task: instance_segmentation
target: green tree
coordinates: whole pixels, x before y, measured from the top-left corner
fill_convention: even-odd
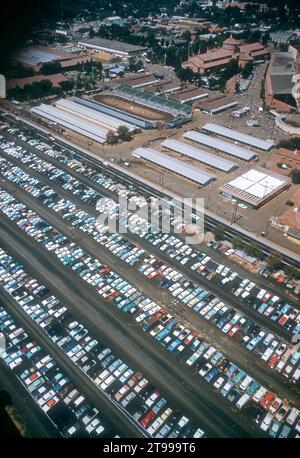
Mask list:
[[[269,32],[265,33],[264,33],[261,39],[262,44],[265,46],[267,46],[267,45],[270,40],[270,36]]]
[[[122,126],[122,125],[118,127],[117,132],[118,138],[123,141],[125,141],[127,142],[132,140],[133,139],[133,135],[132,133],[127,126]]]
[[[293,184],[300,184],[300,170],[298,169],[293,169],[291,172],[291,177]]]
[[[300,275],[300,270],[296,267],[288,265],[288,266],[285,267],[285,273],[291,278],[298,278]]]
[[[92,28],[94,27],[90,27],[89,32],[89,38],[92,39],[96,36],[96,33],[94,29]]]
[[[253,63],[252,61],[248,61],[245,66],[242,70],[242,77],[245,79],[249,78],[253,71]]]
[[[254,243],[246,244],[244,250],[248,256],[257,257],[258,257],[260,253],[260,249],[259,249],[258,245],[253,242]]]
[[[224,91],[226,84],[227,81],[232,77],[238,73],[239,73],[239,66],[237,60],[237,59],[232,58],[227,65],[223,70],[221,73],[219,80],[219,90]]]
[[[221,225],[217,225],[213,227],[212,232],[214,235],[216,241],[223,240],[224,230],[224,229]]]
[[[7,406],[11,406],[12,404],[12,399],[10,393],[5,390],[1,389],[0,392],[0,408],[5,408]]]
[[[109,145],[114,145],[118,143],[118,136],[111,130],[109,130],[106,136],[106,143]]]
[[[237,236],[232,239],[232,245],[234,249],[243,249],[245,245],[243,241],[240,237]]]
[[[63,91],[67,92],[72,90],[74,87],[74,81],[72,80],[66,80],[68,81],[63,81],[59,83]]]
[[[298,137],[294,137],[289,139],[284,139],[280,141],[279,142],[277,146],[278,147],[287,148],[285,149],[293,150],[300,149],[300,138]]]
[[[61,72],[61,66],[60,62],[51,62],[43,64],[40,70],[40,73],[45,75],[49,75]]]
[[[195,76],[194,72],[189,68],[181,68],[181,67],[176,70],[176,74],[178,78],[182,81],[186,81],[191,82],[194,80]]]
[[[268,266],[272,271],[280,269],[282,266],[282,258],[279,256],[271,256],[267,261]]]

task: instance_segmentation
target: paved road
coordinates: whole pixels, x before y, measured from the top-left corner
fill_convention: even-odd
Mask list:
[[[112,255],[108,250],[101,246],[91,238],[79,230],[69,228],[68,224],[53,211],[49,209],[27,193],[19,189],[15,184],[7,182],[17,198],[39,214],[42,218],[69,238],[75,241],[90,255],[95,257],[112,269],[120,273],[127,281],[131,283],[147,296],[158,303],[167,304],[167,309],[176,314],[203,337],[209,343],[222,351],[226,348],[225,353],[231,360],[265,386],[272,390],[278,391],[282,395],[292,400],[295,404],[300,406],[296,387],[277,372],[271,369],[254,354],[239,345],[236,340],[222,333],[213,324],[183,305],[172,305],[174,298],[171,294],[159,287],[159,281],[154,280],[150,283],[146,277],[137,271],[135,267],[130,267],[117,257]],[[205,282],[205,286],[218,295],[226,302],[241,308],[241,303],[245,313],[253,319],[256,319],[257,312],[251,313],[252,309],[242,302],[233,300],[231,293],[212,283],[204,277],[200,277],[192,271],[185,268],[177,261],[172,260],[175,267],[202,287]],[[170,259],[162,252],[150,244],[144,248],[151,250],[166,263]],[[277,326],[271,320],[269,324],[274,326],[276,336]],[[262,317],[258,313],[258,317],[263,323]]]
[[[234,437],[263,436],[262,432],[256,428],[253,422],[249,423],[242,413],[233,413],[228,404],[219,394],[213,392],[211,388],[198,377],[195,377],[185,365],[179,363],[178,358],[166,351],[162,350],[158,343],[135,326],[130,318],[101,300],[95,290],[84,282],[69,269],[60,265],[53,255],[45,251],[34,241],[22,233],[4,217],[0,224],[0,234],[4,242],[4,248],[8,248],[12,255],[28,266],[28,271],[39,279],[45,284],[64,302],[68,304],[78,319],[84,324],[96,335],[100,336],[122,358],[132,367],[143,372],[145,376],[151,380],[163,394],[167,395],[171,403],[187,415],[206,430],[211,437]]]
[[[167,255],[145,240],[129,232],[125,235],[129,240],[133,241],[149,251],[154,253],[166,262],[171,263],[180,271],[198,283],[203,284],[210,290],[214,292],[229,303],[234,305],[252,319],[258,323],[269,328],[277,335],[289,341],[291,338],[289,333],[281,326],[268,319],[254,310],[242,301],[232,296],[232,294],[219,286],[204,278],[199,279],[199,276],[186,267],[183,267],[179,262],[174,259],[170,259]],[[80,199],[75,196],[70,192],[65,190],[42,174],[36,172],[19,161],[2,152],[0,153],[28,173],[52,187],[58,194],[72,201],[80,208],[96,217],[100,214],[92,207],[86,204]],[[33,148],[28,148],[33,152],[42,158],[70,174],[85,184],[94,188],[101,194],[117,201],[116,196],[110,191],[102,187],[88,178],[81,175],[65,165],[58,162],[37,150]],[[83,235],[79,231],[78,238]],[[253,276],[254,280],[257,281],[257,277]],[[288,302],[291,298],[285,297]],[[281,291],[280,293],[283,297],[285,296]],[[203,247],[199,247],[201,251]],[[269,290],[269,285],[266,286]],[[249,276],[247,271],[246,275]]]
[[[21,307],[17,307],[9,294],[3,291],[3,300],[5,307],[9,312],[24,328],[28,332],[33,335],[36,341],[53,356],[65,373],[74,383],[75,387],[82,387],[84,392],[92,403],[94,407],[98,408],[101,415],[106,421],[106,423],[112,426],[112,431],[122,431],[123,437],[145,437],[135,426],[132,421],[129,421],[124,414],[117,409],[114,409],[111,402],[88,378],[51,340],[41,329],[26,313]]]
[[[40,409],[37,405],[33,403],[32,399],[20,382],[13,376],[11,370],[4,366],[0,365],[0,389],[3,389],[9,392],[12,398],[12,401],[18,415],[26,429],[26,437],[33,438],[57,438],[61,437],[57,430]],[[6,308],[2,297],[0,305]]]

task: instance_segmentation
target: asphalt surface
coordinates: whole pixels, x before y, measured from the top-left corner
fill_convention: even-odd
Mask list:
[[[159,285],[159,281],[154,279],[150,282],[142,273],[138,272],[136,267],[131,267],[119,258],[113,255],[105,248],[81,231],[76,229],[70,229],[67,223],[58,216],[55,212],[39,202],[25,191],[20,190],[15,184],[8,182],[8,189],[14,191],[14,196],[35,211],[46,221],[70,239],[74,241],[90,255],[95,257],[112,269],[116,271],[148,297],[162,305],[166,305],[169,310],[176,315],[190,327],[197,332],[209,343],[223,352],[226,347],[226,356],[233,362],[246,371],[255,379],[271,390],[276,391],[300,407],[300,403],[296,386],[285,379],[282,375],[271,369],[253,353],[240,346],[235,339],[231,338],[219,330],[212,323],[182,304],[174,304],[174,297],[166,290],[162,290]],[[196,283],[203,286],[203,280],[207,281],[205,286],[217,295],[223,294],[221,299],[232,305],[232,294],[219,286],[213,284],[205,278],[200,277],[192,271],[183,267],[180,263],[172,261],[173,267],[175,266]],[[157,252],[158,256],[164,253],[153,247],[152,252]],[[246,312],[253,310],[241,302]],[[251,318],[256,319],[255,311],[251,314]],[[166,263],[169,256],[163,256]],[[259,319],[262,316],[258,314]],[[237,308],[240,308],[238,303]]]
[[[116,194],[107,189],[103,188],[99,185],[66,165],[59,162],[42,152],[31,146],[19,139],[15,139],[15,137],[7,132],[3,132],[6,137],[14,141],[19,145],[25,148],[50,163],[65,171],[87,185],[96,189],[100,193],[117,201]],[[299,299],[292,294],[287,295],[283,287],[271,279],[265,280],[262,283],[262,278],[240,267],[234,262],[233,263],[228,258],[226,261],[226,265],[231,265],[233,269],[246,276],[254,281],[263,288],[266,287],[279,294],[288,301],[292,300],[294,301]],[[220,260],[220,263],[224,262],[224,256],[215,251],[203,244],[204,245],[195,245],[195,247],[213,256],[212,257]],[[96,164],[96,161],[85,158],[84,161],[92,165],[95,169],[99,168],[99,164]],[[77,199],[79,205],[85,204],[79,199]],[[56,185],[50,180],[48,180],[49,185]],[[30,173],[34,172],[28,168],[25,169]],[[180,234],[176,234],[179,238],[183,238]],[[43,176],[38,174],[37,178]],[[11,161],[13,158],[8,156]],[[18,160],[16,163],[21,164]],[[127,176],[126,182],[128,182],[128,178]],[[92,207],[88,207],[90,211]],[[26,167],[23,163],[22,166]],[[71,193],[68,194],[70,197]],[[295,304],[296,308],[297,304]]]
[[[69,358],[65,356],[62,352],[30,317],[26,313],[21,307],[16,307],[15,303],[12,299],[9,294],[4,291],[2,299],[6,309],[24,328],[28,332],[33,335],[35,339],[44,349],[48,350],[51,355],[57,362],[64,371],[67,376],[77,385],[84,387],[84,391],[90,400],[104,418],[106,417],[106,422],[112,425],[112,429],[116,431],[122,431],[124,437],[144,437],[130,421],[120,412],[116,409],[111,409],[111,401],[107,399],[105,395],[91,382]],[[104,412],[111,412],[107,417]]]
[[[264,437],[263,433],[241,413],[232,411],[228,402],[215,392],[203,381],[192,373],[184,364],[180,364],[177,357],[162,349],[160,345],[142,331],[132,319],[102,300],[94,289],[81,280],[73,271],[61,265],[55,256],[43,249],[33,240],[24,234],[4,216],[0,224],[0,235],[3,241],[3,248],[8,250],[17,259],[28,267],[27,271],[44,283],[64,302],[70,307],[77,319],[81,321],[96,336],[100,336],[114,352],[134,369],[139,370],[170,400],[171,404],[181,411],[207,431],[208,435],[214,437]],[[73,382],[80,384],[79,374],[75,374],[74,368]],[[66,357],[60,354],[60,364],[64,359],[64,364],[74,365],[65,361]],[[89,386],[86,379],[80,383],[83,387]],[[107,407],[112,414],[115,409],[112,405]]]
[[[81,280],[77,274],[61,264],[54,255],[48,252],[3,217],[0,226],[0,233],[6,246],[13,255],[30,268],[32,274],[46,284],[72,308],[77,317],[98,335],[99,331],[106,342],[117,351],[119,356],[124,355],[125,361],[143,372],[176,406],[207,431],[212,437],[232,437],[263,436],[262,432],[242,414],[233,413],[229,403],[199,378],[195,379],[189,368],[183,366],[174,355],[170,355],[148,336],[144,334],[136,323],[100,298],[94,289]],[[173,297],[165,291],[161,293],[141,274],[128,267],[119,259],[80,231],[72,229],[56,214],[24,191],[18,190],[14,195],[27,204],[60,231],[70,237],[91,254],[97,257],[132,283],[148,296],[159,302],[172,301]],[[174,306],[173,311],[182,317],[188,325],[194,324],[196,330],[201,329],[204,339],[223,350],[226,343],[226,355],[262,383],[280,392],[295,402],[299,402],[292,387],[285,383],[268,368],[258,362],[257,358],[246,350],[239,348],[231,339],[217,331],[213,325],[190,310],[182,312]],[[204,286],[226,302],[232,304],[232,295],[206,279],[198,276],[173,259],[172,264],[175,268],[200,285]],[[274,333],[288,339],[288,334],[279,326],[263,318],[240,301],[235,301],[233,305],[258,323],[270,329],[272,324]],[[57,191],[61,195],[90,213],[97,216],[98,212],[38,173],[28,169],[30,175],[37,177]],[[170,258],[150,243],[129,233],[127,237],[169,264]],[[106,195],[115,199],[114,195],[90,180],[65,167],[67,172]],[[50,158],[26,144],[26,147],[50,163]],[[99,390],[94,386],[89,388],[92,394],[99,397]],[[128,437],[132,437],[132,424],[123,427],[128,429]],[[107,399],[109,412],[116,410]],[[10,182],[8,189],[16,191],[17,187]],[[52,160],[57,167],[64,169],[64,165]],[[19,167],[26,169],[20,161],[14,160]],[[73,380],[83,381],[74,373]],[[64,364],[67,365],[64,355],[60,354]],[[23,144],[20,140],[13,139],[16,143]],[[84,387],[88,379],[84,376]],[[93,392],[92,388],[96,388],[97,394]],[[13,163],[14,158],[7,156]]]
[[[250,307],[244,302],[232,296],[232,294],[204,277],[200,277],[195,273],[175,259],[170,257],[146,240],[128,231],[126,238],[136,243],[148,251],[156,255],[165,262],[170,263],[179,271],[197,283],[204,286],[225,301],[238,309],[251,319],[255,320],[259,324],[268,328],[276,335],[288,341],[292,340],[290,334],[280,325],[268,319]],[[48,185],[64,198],[72,201],[80,208],[92,215],[96,217],[100,214],[96,209],[85,203],[70,192],[65,190],[41,173],[35,171],[28,167],[20,161],[1,151],[2,155],[32,176],[38,179]],[[43,159],[53,164],[76,178],[88,186],[93,187],[101,194],[117,201],[115,194],[99,185],[88,178],[82,176],[70,168],[56,161],[37,150],[29,148],[29,149]],[[245,271],[241,273],[247,278],[252,277],[255,282],[257,282],[257,277]],[[287,301],[292,300],[277,288],[276,291],[281,297]],[[266,288],[274,292],[273,285],[264,284],[260,281],[261,286]],[[80,239],[84,234],[78,230],[76,239]],[[46,211],[52,213],[57,220],[57,214],[48,209]],[[123,270],[126,265],[121,263],[120,268]],[[14,187],[12,182],[11,185],[12,189],[19,189]],[[211,256],[215,259],[215,251]],[[109,257],[116,258],[111,253]],[[95,241],[95,246],[100,246]],[[202,246],[197,247],[202,251]],[[77,232],[73,229],[73,233]],[[236,266],[232,266],[236,270]],[[293,304],[297,307],[297,303]],[[47,213],[45,217],[47,220]]]
[[[0,388],[8,391],[12,398],[12,402],[18,416],[18,419],[26,429],[26,437],[33,438],[56,438],[61,437],[58,431],[37,405],[33,402],[31,397],[22,385],[12,374],[11,370],[2,365],[0,367]],[[1,297],[1,306],[5,306],[4,299]]]

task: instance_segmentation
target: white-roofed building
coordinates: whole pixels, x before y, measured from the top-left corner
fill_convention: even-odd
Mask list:
[[[86,107],[72,100],[68,99],[59,99],[55,104],[57,108],[62,110],[87,121],[94,123],[102,128],[115,131],[121,126],[125,126],[131,131],[137,129],[133,125],[109,115],[102,113],[91,108]]]
[[[159,152],[150,148],[139,147],[132,152],[133,156],[150,162],[156,165],[161,168],[179,175],[198,184],[198,185],[205,186],[215,180],[215,176],[214,176],[207,172],[203,171],[199,169],[167,155]]]
[[[263,168],[257,167],[256,169],[252,169],[220,187],[219,189],[222,195],[226,198],[233,201],[241,202],[250,207],[257,208],[261,206],[288,187],[291,183],[291,178],[277,174]]]
[[[95,125],[94,123],[83,120],[78,117],[58,108],[52,106],[50,105],[42,104],[39,106],[31,108],[31,112],[40,117],[44,118],[53,123],[58,124],[77,133],[97,142],[101,143],[105,143],[108,130]]]
[[[267,151],[272,148],[276,144],[272,141],[269,141],[261,139],[257,137],[239,132],[233,129],[228,128],[223,126],[212,123],[208,123],[203,126],[203,129],[212,133],[218,135],[237,141],[241,143],[249,145],[262,150]]]
[[[188,144],[172,139],[168,139],[161,143],[161,146],[196,160],[213,168],[215,168],[224,172],[229,173],[237,168],[239,166],[233,162],[215,155],[203,150],[194,147]]]
[[[241,160],[249,161],[256,158],[257,156],[255,153],[243,147],[233,144],[227,142],[209,135],[205,134],[201,132],[194,131],[190,131],[183,134],[184,137],[195,142],[202,144],[216,150],[218,150],[235,157]]]

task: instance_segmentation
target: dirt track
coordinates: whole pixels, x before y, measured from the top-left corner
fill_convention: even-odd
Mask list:
[[[171,114],[142,105],[135,102],[129,101],[117,96],[109,94],[99,94],[94,96],[94,100],[98,102],[106,104],[112,107],[117,108],[126,112],[143,118],[149,120],[164,121],[172,118]]]

